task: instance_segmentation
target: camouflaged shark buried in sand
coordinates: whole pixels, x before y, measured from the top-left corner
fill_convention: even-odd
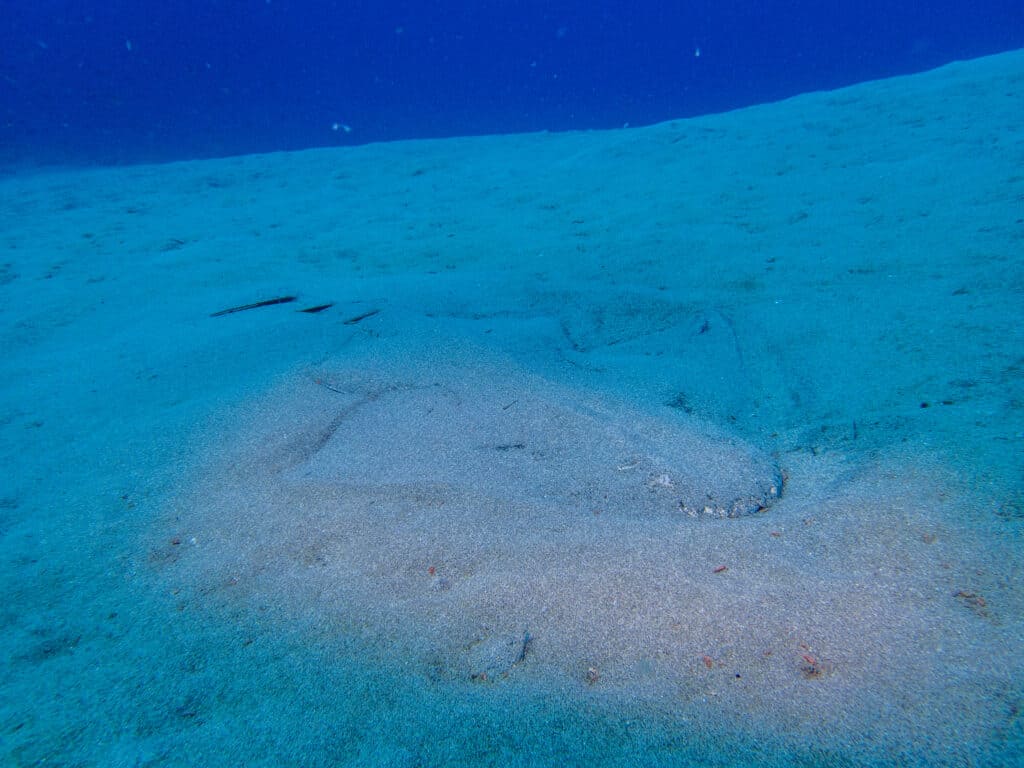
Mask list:
[[[434,380],[415,382],[371,380],[345,373],[318,375],[318,383],[331,394],[316,393],[323,402],[324,423],[280,446],[279,460],[290,465],[282,477],[357,486],[374,477],[391,486],[441,485],[465,489],[499,500],[518,500],[559,507],[564,512],[604,512],[631,516],[665,514],[735,518],[763,511],[782,493],[782,474],[772,459],[753,447],[702,424],[667,411],[659,417],[592,397],[573,400],[550,384],[521,372],[478,382],[479,372],[454,368],[436,371]]]
[[[463,365],[401,359],[386,367],[377,361],[298,373],[265,398],[201,473],[202,480],[180,500],[174,515],[185,528],[179,539],[201,541],[190,561],[207,578],[237,580],[255,568],[289,590],[324,592],[316,583],[331,571],[329,591],[351,603],[372,602],[382,594],[377,579],[385,570],[393,599],[404,600],[422,588],[422,574],[429,573],[432,590],[460,592],[483,583],[497,561],[524,547],[522,563],[553,547],[568,551],[589,547],[588,537],[623,536],[609,529],[688,524],[696,519],[738,518],[764,512],[782,495],[782,472],[771,457],[747,443],[670,408],[644,411],[570,389],[507,365],[477,360]],[[524,616],[503,629],[498,646],[522,646]],[[318,570],[284,576],[296,560],[318,564]],[[393,577],[414,571],[417,580],[402,586]],[[482,643],[469,637],[466,645],[478,651]]]

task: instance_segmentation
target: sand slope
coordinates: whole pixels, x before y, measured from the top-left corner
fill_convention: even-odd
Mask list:
[[[836,764],[1015,765],[1022,750],[1021,449],[1024,401],[1020,110],[1024,55],[1015,53],[724,115],[620,131],[418,142],[124,169],[50,171],[4,178],[0,272],[1,617],[0,717],[5,762],[125,765]],[[294,300],[221,315],[222,310],[286,296]]]

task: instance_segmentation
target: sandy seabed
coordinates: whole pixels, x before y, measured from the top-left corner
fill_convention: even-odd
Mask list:
[[[123,169],[22,173],[0,181],[6,211],[0,279],[4,374],[0,381],[2,578],[0,708],[4,762],[13,765],[1017,765],[1024,745],[1024,605],[1021,594],[1024,175],[1024,142],[1018,129],[1024,57],[1018,52],[734,113],[620,131],[415,142]]]

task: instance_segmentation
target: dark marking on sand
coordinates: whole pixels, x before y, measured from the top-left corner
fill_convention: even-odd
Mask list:
[[[283,468],[289,468],[308,461],[328,444],[343,422],[355,411],[377,400],[385,394],[396,390],[398,387],[385,387],[378,390],[366,393],[363,397],[341,410],[320,430],[301,436],[288,446],[284,453],[286,457]],[[344,394],[343,391],[321,381],[320,385],[332,391]]]
[[[953,595],[972,611],[976,615],[982,618],[989,618],[988,602],[983,596],[973,591],[965,590],[960,590]]]
[[[694,409],[689,402],[687,396],[684,392],[679,392],[672,398],[666,402],[666,405],[671,408],[681,410],[688,414],[692,414]]]
[[[168,252],[178,250],[186,245],[187,241],[177,238],[172,238],[167,241],[159,248],[160,252]]]
[[[825,659],[819,659],[810,654],[801,654],[799,668],[804,678],[810,680],[821,679],[830,675],[834,670],[834,663]]]
[[[297,310],[302,313],[313,314],[319,313],[328,309],[334,306],[334,302],[330,302],[325,304],[309,307]]]
[[[531,646],[533,639],[529,631],[524,631],[519,650],[513,662],[512,666],[517,665],[524,661]]]
[[[290,303],[296,300],[296,296],[284,296],[253,303],[229,308],[212,313],[209,317],[217,317],[248,310],[269,306],[281,304]]]
[[[47,630],[35,630],[33,634],[44,638],[32,646],[26,653],[19,656],[20,660],[33,664],[40,664],[53,658],[73,653],[79,644],[81,636],[64,633],[51,633]]]
[[[572,331],[566,319],[562,318],[560,321],[560,330],[574,352],[581,353],[588,351],[579,341],[575,339]]]
[[[1005,520],[1016,521],[1024,520],[1024,493],[1019,493],[1016,497],[1008,499],[999,504],[995,512],[996,516]]]
[[[350,394],[345,390],[341,389],[329,383],[319,379],[316,381],[319,385],[330,391],[340,394]]]
[[[202,698],[197,694],[190,694],[184,698],[183,702],[174,708],[174,713],[177,717],[188,720],[197,719],[197,724],[202,722],[199,718],[201,712]]]
[[[380,394],[371,394],[339,412],[323,429],[304,440],[300,440],[293,448],[298,452],[298,459],[295,464],[306,462],[329,442],[344,420],[357,409],[364,405],[377,399]]]
[[[379,313],[381,310],[376,308],[350,318],[344,321],[344,325],[354,325]]]
[[[516,443],[511,443],[501,444],[493,446],[494,450],[502,452],[507,452],[511,450],[521,450],[526,448],[526,443],[518,442]]]

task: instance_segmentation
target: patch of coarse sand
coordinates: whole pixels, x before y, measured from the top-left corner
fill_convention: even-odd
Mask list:
[[[187,481],[157,535],[152,557],[160,576],[189,598],[264,612],[269,620],[307,623],[317,636],[355,634],[377,644],[381,659],[444,686],[517,686],[609,708],[642,707],[675,717],[684,729],[731,722],[743,731],[828,749],[941,763],[979,752],[997,729],[1018,729],[1022,692],[1021,598],[1004,566],[1016,560],[989,533],[960,522],[970,501],[943,472],[920,457],[789,454],[777,458],[671,409],[645,411],[560,385],[496,361],[452,362],[406,358],[366,359],[301,371],[240,412],[238,423]]]

